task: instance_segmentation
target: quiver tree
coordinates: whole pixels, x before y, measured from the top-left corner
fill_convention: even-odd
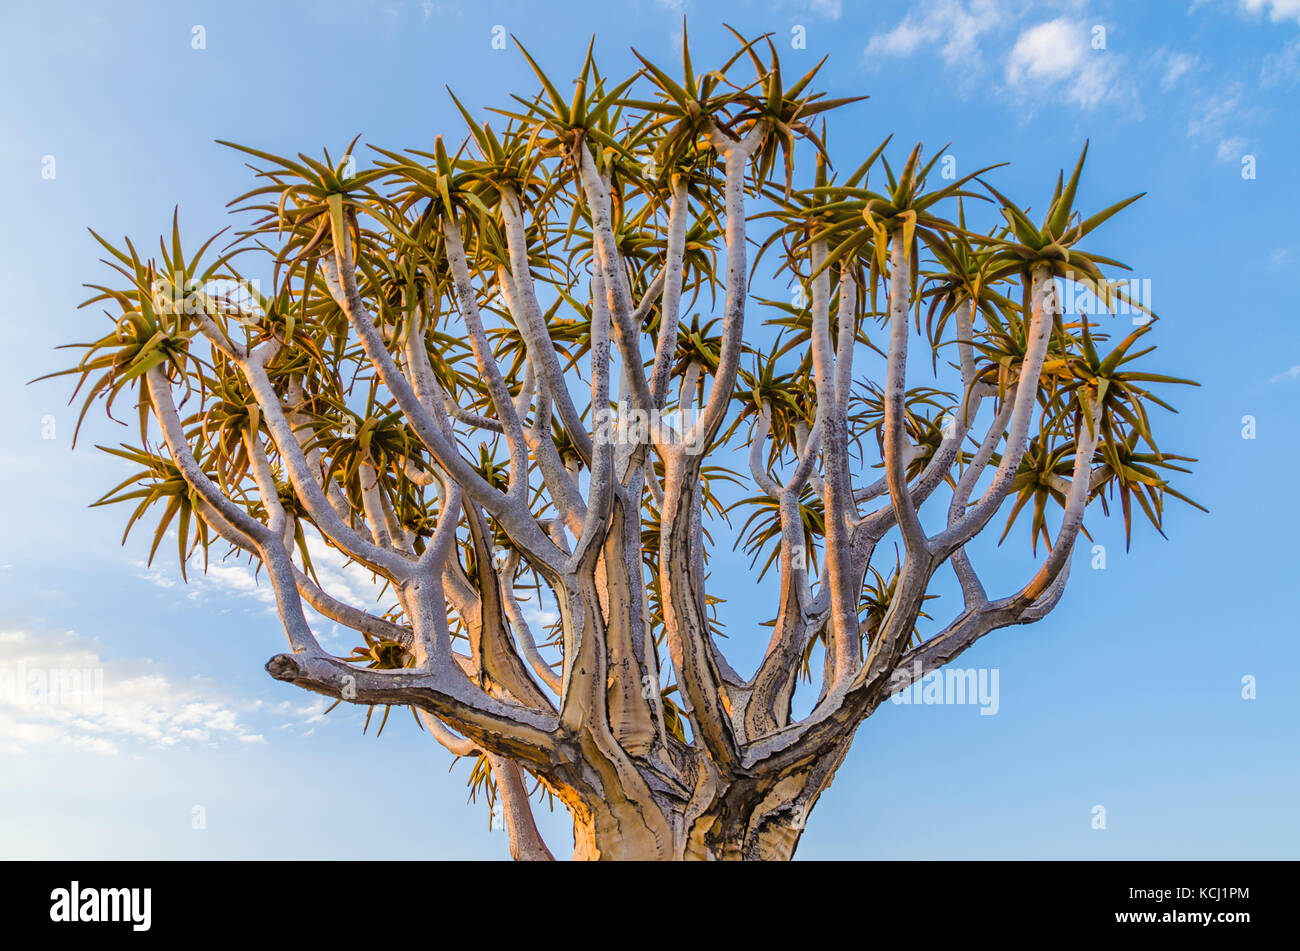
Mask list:
[[[460,145],[358,156],[288,159],[236,145],[254,161],[260,186],[233,203],[256,216],[229,246],[185,253],[176,221],[155,258],[102,240],[115,281],[93,288],[114,324],[74,368],[86,406],[138,399],[139,443],[111,450],[142,468],[101,500],[160,514],[153,548],[173,529],[182,568],[215,545],[248,555],[272,587],[290,649],[266,663],[271,676],[347,703],[409,709],[452,754],[476,758],[472,780],[500,799],[515,858],[550,858],[531,816],[528,783],[569,808],[578,858],[788,858],[861,723],[888,697],[998,628],[1041,620],[1059,603],[1088,504],[1135,506],[1159,529],[1173,456],[1157,450],[1147,416],[1151,384],[1186,382],[1135,369],[1150,319],[1102,353],[1102,318],[1062,313],[1059,286],[1084,286],[1108,307],[1125,300],[1105,274],[1123,266],[1090,250],[1094,230],[1135,198],[1087,216],[1074,209],[1082,162],[1059,179],[1039,223],[987,182],[993,170],[942,178],[918,146],[892,166],[883,144],[847,173],[831,170],[826,114],[854,102],[812,91],[817,69],[789,84],[770,41],[738,39],[738,52],[712,72],[697,72],[685,43],[678,77],[649,62],[627,80],[605,78],[589,50],[572,88],[562,92],[529,56],[542,90],[481,122],[457,102],[470,134]],[[729,538],[772,578],[771,633],[729,629],[731,643],[767,639],[760,663],[740,672],[718,647],[722,597],[709,588]],[[967,548],[1001,512],[1028,520],[1038,566],[1019,589],[993,596],[981,582]],[[321,585],[310,554],[324,545],[372,572],[383,592],[376,604],[348,603]],[[311,626],[323,618],[354,631],[362,644],[347,657],[325,651]],[[962,592],[945,619],[927,599],[946,564]],[[806,684],[809,713],[795,717],[795,690]],[[780,300],[761,299],[750,281],[765,280]]]

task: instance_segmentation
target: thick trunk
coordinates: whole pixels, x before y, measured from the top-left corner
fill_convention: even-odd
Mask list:
[[[727,786],[720,786],[718,774],[709,766],[704,766],[690,802],[655,795],[649,808],[657,809],[663,825],[672,830],[671,843],[629,833],[626,812],[604,800],[575,812],[575,860],[788,860],[793,857],[813,805],[830,784],[848,744],[830,754],[796,768],[770,774],[761,771],[739,775]],[[640,818],[633,825],[639,828],[645,824]]]
[[[803,828],[797,806],[790,802],[768,800],[763,809],[777,807],[787,818],[769,816],[762,822],[753,810],[734,811],[731,806],[697,816],[688,829],[684,810],[667,817],[671,826],[680,833],[670,851],[659,848],[656,843],[643,837],[625,836],[619,816],[602,805],[575,824],[575,860],[622,860],[645,861],[684,860],[787,860],[793,856]]]

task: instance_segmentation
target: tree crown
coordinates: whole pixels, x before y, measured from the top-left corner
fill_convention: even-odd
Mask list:
[[[124,390],[138,401],[138,440],[108,450],[139,469],[96,502],[134,505],[126,528],[156,518],[150,559],[173,529],[181,566],[223,541],[267,567],[293,651],[272,673],[345,700],[410,707],[452,749],[480,755],[470,781],[496,789],[490,756],[511,757],[579,813],[590,809],[582,783],[555,766],[555,745],[593,731],[665,783],[684,781],[697,757],[730,777],[769,761],[776,775],[836,749],[913,663],[935,667],[993,628],[1039,619],[1058,600],[1087,505],[1120,503],[1128,537],[1134,508],[1160,531],[1169,476],[1189,460],[1157,448],[1148,408],[1171,408],[1151,387],[1191,382],[1143,370],[1155,318],[1109,277],[1125,267],[1094,249],[1095,231],[1140,195],[1088,214],[1075,207],[1087,146],[1037,219],[995,187],[996,166],[958,177],[919,144],[891,164],[888,137],[846,175],[832,165],[828,115],[857,101],[814,91],[820,64],[790,83],[770,38],[745,39],[717,68],[698,71],[684,30],[681,69],[673,74],[637,53],[642,69],[617,81],[599,71],[592,43],[569,90],[562,90],[521,45],[539,88],[481,121],[453,96],[468,131],[461,140],[401,151],[376,147],[366,169],[353,139],[340,155],[284,157],[226,142],[250,158],[258,185],[230,204],[254,217],[221,248],[216,235],[187,255],[176,216],[155,257],[99,237],[114,282],[91,286],[113,324],[72,369],[84,416],[101,401],[110,417]],[[758,576],[780,569],[774,630],[762,665],[749,677],[733,671],[716,645],[718,596],[706,588],[713,543],[731,527]],[[1004,509],[1003,539],[1026,512],[1029,538],[1046,559],[1020,592],[990,600],[965,548]],[[324,545],[369,568],[386,587],[386,607],[346,604],[322,587],[311,558]],[[929,580],[945,561],[955,569],[965,600],[956,619],[929,639],[920,634]],[[1108,348],[1102,316],[1062,313],[1057,282],[1087,288],[1105,308],[1136,312],[1139,325]],[[363,643],[346,659],[328,657],[310,630],[306,608],[354,629]],[[824,673],[813,715],[793,722],[789,697],[821,653]],[[909,339],[928,349],[930,379],[907,386]],[[521,602],[556,606],[555,621],[534,632]],[[350,697],[341,685],[350,665],[373,672]],[[888,564],[872,555],[892,538]],[[996,209],[982,229],[967,219]]]

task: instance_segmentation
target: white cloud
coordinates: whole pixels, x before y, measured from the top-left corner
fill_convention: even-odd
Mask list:
[[[1300,23],[1300,0],[1239,0],[1239,7],[1255,15],[1266,11],[1272,22],[1281,22],[1288,19],[1293,19]]]
[[[1009,49],[996,37],[1014,30],[1036,6],[1015,0],[927,0],[891,29],[871,36],[863,55],[867,64],[929,52],[937,53],[946,67],[964,75],[963,89],[988,89],[992,83],[976,81],[990,71],[985,59],[1003,62],[1003,92],[1020,108],[1039,99],[1050,98],[1090,109],[1105,101],[1137,100],[1132,84],[1121,79],[1123,57],[1105,49],[1092,49],[1093,25],[1068,15],[1026,26],[1010,35],[1015,37]],[[1057,3],[1056,10],[1079,11],[1081,5],[1073,0]],[[1190,69],[1192,58],[1168,64],[1173,71]],[[995,42],[1003,47],[999,56],[992,55]]]
[[[924,42],[935,37],[938,33],[915,21],[914,14],[910,13],[899,25],[889,32],[873,35],[869,41],[865,53],[867,60],[880,56],[891,56],[904,57],[910,55]]]
[[[1269,383],[1289,382],[1293,382],[1300,379],[1300,365],[1295,365],[1271,378]]]
[[[1229,124],[1238,125],[1246,115],[1247,110],[1243,109],[1243,94],[1240,84],[1234,84],[1222,93],[1207,96],[1195,105],[1186,131],[1189,138],[1215,143],[1218,161],[1230,161],[1240,157],[1247,145],[1245,137],[1229,131]]]
[[[1037,98],[1048,92],[1063,92],[1066,100],[1089,110],[1102,102],[1119,95],[1117,84],[1118,58],[1108,51],[1091,49],[1089,25],[1062,17],[1027,28],[1021,32],[1008,58],[1005,77],[1008,87],[1025,98]]]
[[[1215,138],[1219,136],[1227,120],[1236,114],[1242,99],[1240,86],[1233,85],[1225,93],[1208,96],[1197,104],[1188,125],[1187,136],[1193,138]]]
[[[421,0],[422,22],[430,22],[436,19],[441,20],[453,16],[458,18],[462,15],[462,11],[457,5],[438,2],[434,0]]]
[[[1280,85],[1291,86],[1300,80],[1300,36],[1296,36],[1287,42],[1279,52],[1266,56],[1261,67],[1261,83],[1267,87]]]
[[[193,600],[236,597],[250,599],[274,611],[276,597],[264,572],[258,573],[241,552],[224,559],[214,550],[205,569],[202,552],[196,552],[187,565],[188,583],[185,587],[187,597]],[[385,598],[382,583],[376,581],[368,569],[347,559],[343,554],[327,545],[313,529],[308,531],[307,548],[322,589],[340,601],[373,613],[395,601],[390,591]],[[139,577],[163,589],[177,588],[181,582],[179,568],[149,568],[138,562]],[[295,559],[300,562],[300,555],[295,548]]]
[[[1234,136],[1221,140],[1217,146],[1216,155],[1217,160],[1221,162],[1234,162],[1240,159],[1245,152],[1247,145],[1247,140],[1240,136]]]
[[[23,630],[0,630],[0,750],[16,754],[43,751],[65,747],[106,755],[117,754],[124,745],[164,749],[194,745],[213,745],[232,740],[248,743],[264,742],[264,737],[244,724],[234,703],[217,695],[209,684],[196,678],[178,682],[153,669],[149,661],[132,663],[101,657],[98,642],[74,633],[39,635]]]
[[[265,709],[269,713],[282,717],[288,716],[302,719],[307,723],[313,723],[319,721],[329,705],[323,698],[307,695],[307,700],[296,702],[287,700],[270,703],[260,700],[254,701],[252,708],[259,710]],[[294,723],[286,723],[281,725],[280,730],[294,725]]]
[[[548,608],[538,606],[531,601],[525,601],[520,604],[522,614],[535,636],[542,636],[559,621],[560,617],[558,611]]]
[[[996,0],[932,0],[918,10],[911,10],[893,30],[874,35],[869,39],[864,55],[868,62],[881,58],[909,56],[923,46],[929,48],[938,45],[940,56],[948,66],[978,67],[980,63],[979,40],[986,33],[1000,25],[1006,12]]]
[[[1191,54],[1166,51],[1163,60],[1163,71],[1161,81],[1161,88],[1165,90],[1171,89],[1180,79],[1186,75],[1198,65],[1198,57]]]
[[[383,598],[387,604],[396,600],[390,589],[385,600],[382,583],[376,581],[369,569],[349,560],[335,549],[329,547],[318,538],[309,535],[307,547],[322,588],[337,598],[363,609],[372,611]]]

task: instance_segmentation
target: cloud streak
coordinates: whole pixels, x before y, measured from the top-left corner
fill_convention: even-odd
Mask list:
[[[1265,13],[1272,22],[1279,23],[1288,20],[1293,20],[1300,24],[1300,0],[1239,0],[1240,8],[1250,13],[1258,15]]]
[[[999,91],[1016,108],[1031,108],[1040,101],[1066,102],[1088,111],[1105,102],[1136,100],[1136,90],[1123,77],[1123,57],[1093,43],[1094,31],[1100,26],[1066,14],[1077,9],[1077,3],[1056,4],[1062,15],[1037,23],[1026,19],[1042,7],[1009,0],[930,0],[907,14],[894,27],[871,36],[864,51],[864,62],[869,66],[921,54],[935,54],[948,72],[959,76],[959,88],[964,94],[977,87]],[[1165,73],[1171,82],[1196,65],[1193,57],[1172,57]]]
[[[974,69],[981,65],[979,46],[980,38],[998,26],[1006,12],[996,0],[935,0],[918,9],[909,11],[902,21],[891,30],[874,35],[869,39],[864,55],[868,62],[889,58],[910,56],[923,47],[929,49],[938,45],[939,55],[947,66]]]
[[[112,756],[129,747],[160,749],[219,745],[224,742],[263,743],[265,738],[245,724],[235,703],[220,697],[201,678],[177,681],[155,670],[149,662],[128,662],[101,657],[97,642],[74,632],[46,635],[24,630],[0,630],[0,752],[16,755],[66,748]]]

